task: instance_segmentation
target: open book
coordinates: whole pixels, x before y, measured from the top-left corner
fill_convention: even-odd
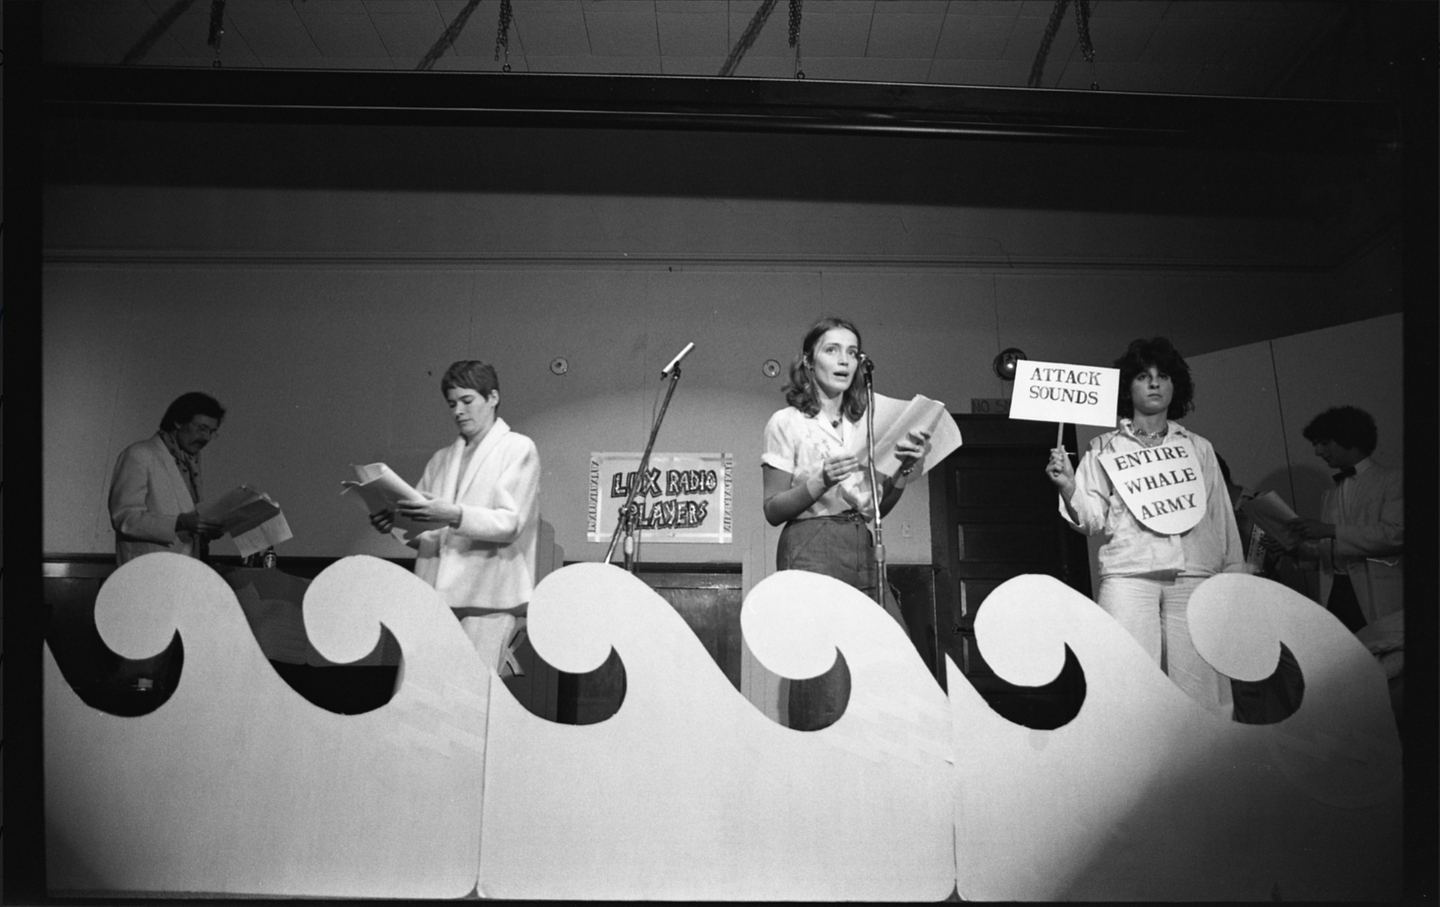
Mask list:
[[[395,509],[395,505],[400,501],[424,501],[425,497],[402,479],[383,462],[364,465],[350,465],[357,479],[342,481],[342,494],[353,492],[369,513]],[[396,513],[391,534],[402,542],[408,541],[420,533],[437,527],[432,524],[422,524],[403,517]]]
[[[1249,516],[1269,535],[1287,549],[1293,548],[1304,539],[1289,527],[1289,522],[1298,518],[1296,514],[1274,491],[1270,491],[1244,502],[1240,509]]]
[[[961,433],[953,418],[949,415],[943,403],[918,395],[907,402],[877,394],[875,398],[874,426],[875,436],[876,471],[880,474],[893,475],[899,468],[899,460],[895,452],[896,445],[911,430],[928,434],[931,448],[923,463],[922,474],[940,462],[961,445]],[[852,443],[852,452],[864,467],[869,461],[863,419]]]
[[[241,485],[218,498],[199,502],[195,508],[202,518],[221,524],[235,542],[243,558],[294,537],[278,504],[266,494],[249,485]]]

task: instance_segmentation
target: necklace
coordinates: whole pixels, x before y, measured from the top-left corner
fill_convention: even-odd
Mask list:
[[[1137,426],[1132,423],[1130,427],[1133,434],[1142,439],[1160,440],[1166,437],[1168,433],[1168,425],[1158,431],[1154,432],[1147,431]]]

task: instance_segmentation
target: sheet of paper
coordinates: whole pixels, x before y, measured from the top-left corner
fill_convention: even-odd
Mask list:
[[[247,530],[231,535],[242,557],[247,557],[292,538],[293,535],[283,514],[278,512],[269,518]]]
[[[356,480],[342,480],[342,495],[353,491],[368,513],[374,513],[383,510],[394,510],[396,503],[402,500],[415,501],[424,500],[424,496],[402,479],[383,462],[364,465],[350,465],[356,476]],[[434,525],[422,524],[395,514],[392,535],[402,542],[407,542],[420,533],[436,528]]]
[[[918,395],[907,401],[876,394],[874,419],[876,462],[877,474],[893,475],[899,468],[899,460],[895,453],[895,446],[910,430],[929,434],[931,449],[923,464],[922,474],[943,460],[962,444],[960,430],[943,403]],[[862,466],[868,463],[868,447],[863,429],[856,434],[849,451],[858,457]]]
[[[197,506],[197,512],[205,519],[220,523],[240,548],[243,557],[293,537],[278,504],[268,495],[245,483],[218,498],[202,501]],[[252,547],[259,542],[259,548]]]
[[[1288,527],[1289,522],[1297,518],[1297,514],[1272,490],[1250,500],[1241,505],[1241,510],[1257,522],[1266,533],[1270,535],[1286,548],[1293,548],[1301,542],[1302,538]]]

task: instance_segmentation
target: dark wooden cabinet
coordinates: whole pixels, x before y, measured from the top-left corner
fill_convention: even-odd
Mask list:
[[[931,525],[939,644],[991,706],[1006,717],[1031,727],[1058,727],[1073,717],[1083,698],[1083,673],[1072,655],[1055,681],[1042,688],[1019,687],[1003,681],[989,668],[974,633],[975,617],[992,591],[1007,579],[1024,574],[1050,574],[1088,597],[1091,595],[1086,538],[1066,525],[1057,512],[1057,493],[1043,471],[1055,439],[1055,425],[988,415],[954,415],[964,440],[962,446],[930,473]],[[1065,426],[1066,448],[1075,450],[1074,426]]]

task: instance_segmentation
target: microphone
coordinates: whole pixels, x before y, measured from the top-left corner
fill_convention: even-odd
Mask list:
[[[868,372],[873,371],[874,365],[874,360],[867,354],[858,351],[857,357],[860,361],[864,369]]]
[[[661,372],[661,378],[668,377],[670,372],[678,366],[682,359],[686,357],[695,346],[694,342],[690,342],[670,362]]]

